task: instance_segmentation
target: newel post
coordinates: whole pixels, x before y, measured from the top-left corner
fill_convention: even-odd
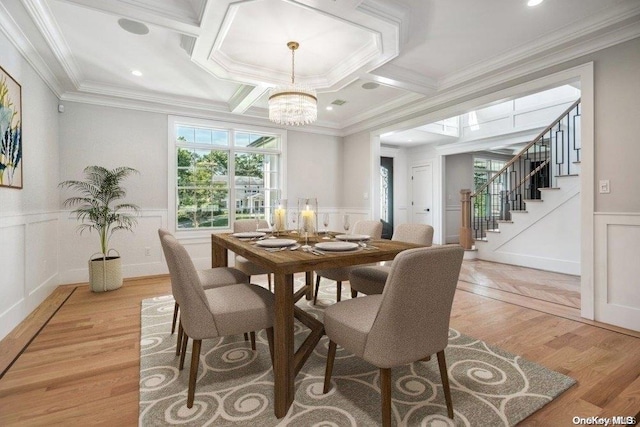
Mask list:
[[[471,190],[467,189],[463,189],[460,191],[461,197],[461,214],[462,214],[460,231],[459,234],[460,244],[464,249],[468,250],[472,248],[474,242],[472,238],[471,227]]]

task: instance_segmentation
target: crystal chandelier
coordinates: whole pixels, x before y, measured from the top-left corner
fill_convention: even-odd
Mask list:
[[[317,118],[317,99],[315,90],[299,85],[295,83],[295,51],[299,46],[298,42],[292,41],[287,43],[288,48],[292,51],[292,65],[291,84],[283,87],[277,87],[271,91],[269,98],[269,119],[277,124],[295,126],[313,123]]]

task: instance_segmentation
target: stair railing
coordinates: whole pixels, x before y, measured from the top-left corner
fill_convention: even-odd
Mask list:
[[[500,221],[510,221],[512,211],[525,211],[527,200],[539,200],[541,196],[540,188],[556,187],[556,177],[576,174],[576,163],[580,163],[580,99],[578,99],[551,124],[546,128],[482,186],[471,195],[471,190],[461,190],[462,214],[462,221],[460,233],[460,244],[466,249],[471,249],[474,240],[485,240],[487,230],[496,230]]]

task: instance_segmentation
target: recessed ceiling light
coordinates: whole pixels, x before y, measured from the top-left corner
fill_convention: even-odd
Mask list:
[[[331,106],[328,106],[327,105],[326,110],[330,111],[333,110],[333,107]]]
[[[542,3],[544,1],[542,0],[528,0],[527,5],[530,7],[536,6]]]
[[[368,82],[366,83],[365,83],[361,86],[363,89],[370,90],[378,88],[380,85],[380,84],[373,82]]]
[[[412,139],[408,139],[408,142],[413,142],[413,140]]]
[[[131,74],[135,76],[140,77],[143,75],[141,71],[137,70],[133,70],[132,69]]]
[[[144,24],[140,22],[131,20],[124,18],[118,20],[119,26],[126,31],[138,35],[145,35],[149,33],[149,28]]]

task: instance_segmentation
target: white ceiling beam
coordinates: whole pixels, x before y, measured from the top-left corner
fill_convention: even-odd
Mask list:
[[[82,73],[74,60],[74,56],[63,35],[47,3],[42,0],[23,0],[23,4],[53,53],[76,89],[78,88],[83,79]]]
[[[256,101],[262,97],[265,92],[269,90],[269,87],[265,86],[259,86],[241,85],[229,101],[229,110],[234,113],[241,114],[245,113]]]
[[[437,81],[428,77],[402,67],[388,63],[361,77],[362,79],[377,82],[384,85],[401,89],[425,95],[433,95],[437,90],[438,86]]]

